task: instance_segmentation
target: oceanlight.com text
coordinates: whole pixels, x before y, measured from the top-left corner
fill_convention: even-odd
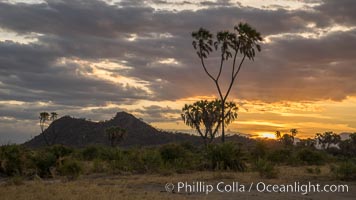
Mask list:
[[[349,186],[345,184],[322,184],[309,182],[305,183],[295,182],[288,184],[268,184],[263,182],[259,182],[255,183],[253,182],[246,184],[240,183],[236,181],[234,182],[218,182],[213,184],[202,181],[197,181],[195,182],[178,182],[175,184],[171,183],[167,183],[165,187],[167,192],[190,193],[203,193],[208,194],[212,192],[229,193],[250,192],[254,191],[261,192],[266,192],[273,193],[271,192],[280,193],[298,193],[303,194],[325,192],[338,193],[349,192]]]

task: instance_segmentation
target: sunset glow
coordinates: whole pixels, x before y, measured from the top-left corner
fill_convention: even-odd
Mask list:
[[[257,136],[261,138],[276,139],[276,137],[274,133],[258,133],[259,136]]]

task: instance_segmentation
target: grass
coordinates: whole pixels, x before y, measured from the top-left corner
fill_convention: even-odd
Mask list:
[[[266,183],[286,184],[296,181],[308,181],[330,183],[334,183],[332,177],[328,176],[330,167],[326,166],[320,166],[321,174],[316,176],[307,172],[306,166],[295,167],[285,166],[276,167],[280,174],[279,178],[269,179],[265,179],[259,178],[258,172],[236,172],[212,171],[196,172],[185,174],[174,174],[167,176],[161,176],[160,174],[128,175],[111,175],[99,174],[85,175],[74,181],[68,181],[65,179],[50,179],[44,180],[40,179],[29,181],[22,181],[22,184],[7,184],[3,181],[0,186],[1,200],[8,200],[21,199],[36,200],[58,199],[91,200],[102,199],[106,200],[115,199],[201,199],[213,199],[225,197],[229,199],[237,196],[228,196],[234,194],[218,194],[214,193],[210,195],[200,194],[173,194],[164,192],[164,185],[169,182],[176,183],[180,181],[185,181],[189,182],[198,181],[203,181],[211,183],[216,183],[220,181],[230,182],[235,181],[245,184],[262,181]],[[263,197],[264,194],[256,194],[252,199],[259,197]],[[241,195],[247,195],[245,199],[251,195],[246,193]],[[356,184],[354,181],[350,184]],[[332,196],[337,194],[328,194]],[[276,196],[270,196],[271,198]]]

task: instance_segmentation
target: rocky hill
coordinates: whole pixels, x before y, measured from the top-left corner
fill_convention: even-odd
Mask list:
[[[101,144],[108,145],[109,143],[105,133],[105,129],[112,126],[118,126],[127,130],[127,133],[124,139],[120,144],[120,146],[142,146],[157,145],[172,142],[190,141],[193,143],[200,143],[200,138],[185,134],[177,134],[162,132],[149,125],[130,114],[125,112],[118,112],[115,117],[110,120],[103,122],[95,122],[65,116],[53,122],[44,132],[48,141],[52,144],[60,144],[77,147],[89,145]],[[35,147],[45,146],[45,142],[42,135],[39,135],[24,144],[26,145],[24,146]]]
[[[94,122],[83,119],[79,119],[65,116],[53,122],[44,132],[49,143],[54,144],[61,144],[76,147],[84,147],[82,146],[101,144],[110,145],[105,133],[105,129],[112,126],[118,126],[127,130],[127,133],[123,140],[119,145],[124,147],[135,146],[148,146],[157,145],[175,142],[190,142],[194,144],[201,144],[201,137],[180,133],[173,133],[160,131],[140,120],[128,113],[124,112],[118,112],[115,117],[110,120],[102,122]],[[40,147],[46,145],[42,135],[37,136],[23,145],[30,147]],[[235,136],[231,140],[237,140],[244,143],[251,140],[243,137]]]

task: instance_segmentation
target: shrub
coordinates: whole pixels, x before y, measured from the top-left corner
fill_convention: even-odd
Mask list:
[[[169,145],[165,145],[160,148],[160,154],[162,158],[165,163],[171,162],[171,163],[180,158],[184,157],[187,154],[186,149],[184,149],[181,145],[175,144],[167,144]]]
[[[31,158],[35,166],[37,175],[38,175],[41,177],[46,177],[53,176],[51,169],[56,167],[57,160],[56,155],[51,152],[42,150],[35,153]]]
[[[346,162],[344,162],[337,166],[336,167],[334,166],[331,167],[331,171],[338,179],[348,181],[355,181],[356,179],[356,165],[354,162],[348,161]]]
[[[87,147],[82,150],[81,150],[80,154],[82,159],[90,161],[96,159],[100,158],[101,152],[101,148],[96,146],[91,146]]]
[[[60,175],[65,176],[70,180],[72,180],[78,178],[80,174],[81,174],[83,170],[82,167],[79,162],[73,159],[68,158],[63,161],[63,165],[62,163],[58,168],[58,171]]]
[[[147,149],[141,152],[141,158],[143,163],[144,171],[147,172],[157,172],[161,169],[163,162],[160,152],[154,149]]]
[[[262,141],[258,141],[255,146],[251,153],[253,160],[255,160],[260,159],[265,157],[267,153],[267,148],[266,144]]]
[[[324,155],[320,152],[308,149],[302,149],[297,153],[297,157],[303,164],[314,165],[321,165],[325,163],[325,159]]]
[[[63,145],[56,145],[46,148],[46,150],[54,155],[57,159],[63,157],[70,155],[72,152],[73,154],[73,149],[69,147],[67,147]]]
[[[223,143],[225,144],[210,145],[208,146],[207,153],[207,158],[211,164],[211,168],[215,170],[215,169],[222,170],[230,169],[231,170],[243,171],[247,168],[246,167],[243,157],[243,154],[241,150],[239,145],[232,143]]]
[[[278,149],[280,150],[276,150],[272,152],[267,156],[268,160],[269,160],[275,163],[285,163],[289,162],[290,157],[291,159],[292,153],[290,149]]]
[[[133,166],[129,164],[130,159],[129,158],[129,151],[122,151],[118,149],[112,149],[114,150],[105,151],[105,155],[104,158],[109,161],[109,166],[111,170],[112,173],[116,174],[121,172],[122,171],[131,171],[133,170]],[[112,158],[110,159],[107,158]]]
[[[24,167],[24,158],[25,160],[24,152],[23,148],[17,145],[5,145],[0,147],[0,172],[4,173],[9,176],[22,175],[22,174]]]
[[[197,168],[198,163],[200,163],[200,159],[198,153],[194,153],[185,148],[184,149],[184,145],[174,144],[166,144],[168,145],[164,145],[159,149],[160,155],[162,159],[164,167],[174,170],[179,173],[182,173],[188,170],[191,170]]]
[[[264,159],[258,159],[255,164],[255,169],[259,174],[261,178],[268,178],[268,179],[272,178],[276,178],[278,174],[276,170],[275,169],[274,165],[270,162]]]
[[[121,160],[123,156],[123,154],[127,153],[127,151],[125,152],[121,150],[121,149],[117,147],[113,148],[105,147],[98,147],[98,154],[97,158],[101,159],[102,160],[110,161],[115,160]]]
[[[99,159],[94,159],[92,164],[93,164],[92,172],[93,171],[95,173],[101,173],[106,171],[106,162]]]

